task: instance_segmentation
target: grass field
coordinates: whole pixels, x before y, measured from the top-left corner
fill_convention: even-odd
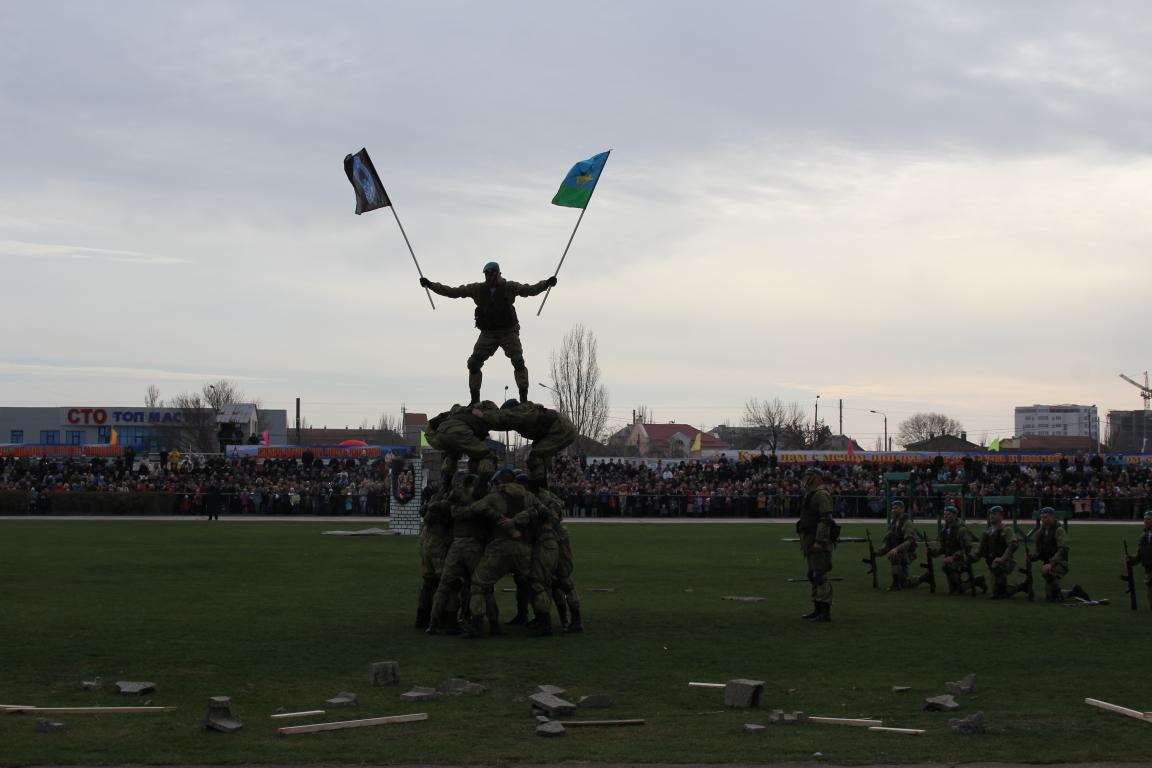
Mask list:
[[[785,581],[805,572],[788,527],[777,525],[571,525],[588,633],[534,640],[517,634],[481,641],[425,635],[412,629],[417,581],[417,539],[408,537],[338,538],[319,535],[333,523],[61,521],[0,521],[0,703],[48,706],[140,705],[113,692],[113,680],[147,680],[158,684],[152,703],[179,707],[175,713],[147,715],[61,715],[66,733],[36,734],[32,715],[0,714],[0,764],[407,762],[438,763],[596,761],[649,762],[767,762],[823,758],[838,763],[996,760],[1033,762],[1148,759],[1152,725],[1087,707],[1085,696],[1152,711],[1147,665],[1152,612],[1130,612],[1119,580],[1121,540],[1139,528],[1072,526],[1072,575],[1093,595],[1113,599],[1109,607],[1076,608],[938,595],[874,592],[859,560],[864,546],[843,543],[837,554],[834,624],[813,626],[796,618],[807,606],[807,584]],[[570,730],[564,739],[537,738],[526,698],[541,682],[565,686],[572,696],[607,692],[616,704],[588,718],[646,718],[644,727]],[[427,711],[426,722],[309,735],[277,736],[274,711],[314,709],[341,690],[359,694],[358,708],[330,709],[322,721]],[[830,726],[773,726],[760,735],[744,734],[743,723],[764,723],[771,708],[828,716],[881,718],[889,725],[928,729],[921,738]],[[768,681],[761,710],[724,710],[721,691],[687,688],[688,680],[721,682],[738,676]],[[412,685],[436,685],[452,676],[488,685],[488,694],[407,705],[398,696]],[[977,673],[978,689],[955,715],[921,711],[921,701],[969,672]],[[208,697],[228,694],[246,726],[232,735],[198,730]],[[984,736],[955,736],[945,720],[983,710],[991,730]],[[369,687],[367,665],[399,660],[402,687]],[[80,683],[99,674],[108,682],[103,692],[82,691]],[[724,602],[724,595],[764,596],[764,602]],[[845,525],[844,535],[862,535],[864,526]],[[502,608],[509,616],[511,594],[501,593]]]

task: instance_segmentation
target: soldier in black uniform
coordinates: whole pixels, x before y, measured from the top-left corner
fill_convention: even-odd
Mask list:
[[[480,333],[467,364],[469,375],[470,404],[477,404],[480,400],[483,365],[498,349],[502,349],[512,363],[521,401],[528,400],[529,379],[519,335],[520,325],[513,304],[517,296],[525,297],[538,295],[557,282],[555,275],[531,285],[508,281],[502,278],[499,265],[495,262],[488,262],[483,269],[485,281],[451,287],[420,277],[420,284],[436,294],[451,298],[470,298],[476,303],[475,324]]]

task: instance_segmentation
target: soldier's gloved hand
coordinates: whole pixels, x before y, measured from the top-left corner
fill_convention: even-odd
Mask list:
[[[531,521],[531,517],[528,511],[523,511],[518,513],[517,513],[513,519],[514,523],[521,526],[527,526]]]
[[[555,275],[550,277],[546,281],[549,287],[554,287],[557,283],[557,278]]]
[[[430,287],[431,281],[425,277],[420,277],[419,281],[421,286],[425,288]]]
[[[502,517],[499,523],[500,527],[506,530],[511,529],[515,527],[515,521],[511,518],[506,517]]]

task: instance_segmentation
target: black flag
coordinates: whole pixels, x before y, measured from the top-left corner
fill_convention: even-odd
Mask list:
[[[380,208],[391,206],[390,201],[370,158],[366,149],[362,148],[359,152],[345,156],[344,167],[349,180],[354,188],[357,202],[355,211],[357,215]]]

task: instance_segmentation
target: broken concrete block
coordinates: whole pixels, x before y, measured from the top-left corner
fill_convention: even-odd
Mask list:
[[[583,696],[577,701],[577,706],[581,708],[608,708],[613,706],[613,700],[608,696],[604,694],[595,694]]]
[[[539,709],[551,717],[574,714],[576,706],[570,702],[552,694],[546,693],[536,693],[529,697],[529,702],[534,709]]]
[[[948,724],[952,731],[958,734],[965,735],[969,735],[982,734],[986,732],[986,726],[982,712],[978,712],[966,718],[954,718],[948,720]]]
[[[903,686],[895,685],[891,688],[893,692],[907,692],[911,690],[911,686]]]
[[[125,695],[141,695],[154,692],[156,688],[155,684],[151,682],[119,681],[115,683],[120,694]]]
[[[726,683],[724,691],[724,706],[743,708],[757,707],[760,703],[764,685],[764,681],[745,679],[733,679]]]
[[[401,698],[408,702],[427,701],[440,698],[442,696],[441,692],[434,688],[423,686],[417,686],[407,692],[401,695]]]
[[[385,686],[398,685],[400,681],[399,670],[399,664],[395,661],[385,661],[381,662],[370,663],[368,669],[368,680],[371,686]]]
[[[797,724],[807,721],[807,714],[803,711],[795,711],[790,713],[786,713],[778,709],[774,709],[769,716],[769,724]]]
[[[66,726],[63,722],[53,721],[39,717],[35,722],[35,731],[39,733],[43,733],[62,732],[66,730]]]
[[[566,735],[566,730],[562,723],[555,721],[550,721],[540,724],[536,728],[536,735],[546,737],[557,737]]]
[[[560,697],[564,696],[567,692],[566,690],[558,686],[550,685],[539,685],[537,688],[538,692],[552,695]]]
[[[962,695],[974,693],[976,689],[976,677],[975,673],[971,673],[957,682],[945,682],[945,690],[947,694],[958,695]]]
[[[462,679],[456,678],[450,678],[442,683],[440,687],[440,691],[449,695],[480,695],[488,690],[485,686]]]
[[[749,733],[761,733],[766,730],[766,726],[758,724],[746,723],[743,727],[744,732]]]
[[[209,699],[208,708],[201,726],[206,730],[214,730],[219,732],[230,733],[237,731],[242,727],[242,723],[237,715],[233,712],[230,697],[224,696],[214,696]]]
[[[356,694],[351,692],[340,692],[334,697],[326,701],[325,704],[332,706],[353,706],[357,705],[358,701]]]
[[[552,721],[547,716],[541,715],[537,715],[535,718],[538,725],[546,723]]]
[[[927,711],[952,711],[958,709],[960,705],[957,703],[952,695],[946,694],[925,699],[923,709]]]
[[[103,677],[97,676],[91,681],[82,681],[82,690],[99,690],[103,685]]]

